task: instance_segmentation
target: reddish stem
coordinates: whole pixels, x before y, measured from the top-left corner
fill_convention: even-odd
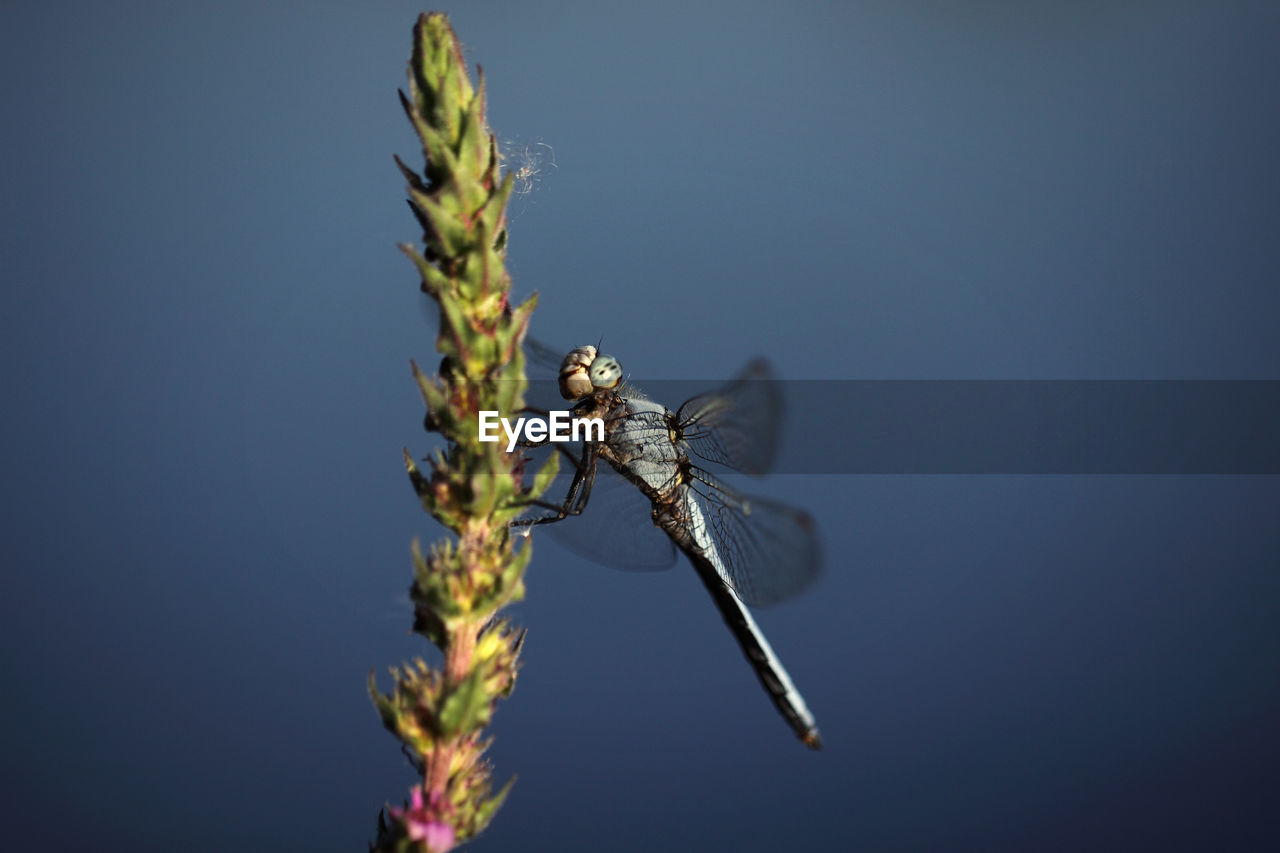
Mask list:
[[[470,671],[472,658],[477,640],[477,629],[472,623],[462,623],[449,638],[444,670],[445,674],[446,691],[462,683]],[[449,802],[446,796],[453,754],[457,745],[456,739],[448,740],[437,740],[427,764],[427,770],[424,782],[428,800],[443,803]]]

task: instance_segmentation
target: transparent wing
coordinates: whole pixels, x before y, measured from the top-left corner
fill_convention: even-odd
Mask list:
[[[535,371],[539,374],[537,378],[555,379],[558,373],[561,362],[570,349],[558,350],[531,336],[525,336],[524,345],[528,361],[530,378],[534,378]]]
[[[705,472],[697,471],[693,486],[685,491],[685,500],[697,502],[706,526],[705,532],[693,531],[695,541],[707,541],[701,536],[708,536],[719,553],[723,567],[722,578],[736,591],[743,602],[751,606],[770,605],[797,594],[815,581],[821,571],[822,553],[815,522],[809,514],[799,509],[763,498],[739,496]]]
[[[525,393],[526,405],[534,409],[546,411],[568,408],[568,404],[560,395],[558,387],[559,366],[568,350],[558,351],[538,340],[528,336],[523,343],[527,360],[527,374],[529,382]]]
[[[652,522],[652,505],[642,492],[616,472],[608,463],[600,460],[588,504],[581,515],[568,517],[554,523],[534,526],[528,529],[535,538],[544,533],[569,550],[598,564],[630,571],[651,571],[669,569],[676,561],[676,549],[670,538]],[[562,458],[561,471],[543,497],[544,501],[559,503],[566,497],[575,468]],[[526,451],[537,456],[531,463],[538,466],[547,449],[540,448],[535,451]],[[547,509],[534,507],[525,516],[547,514]],[[568,444],[573,453],[580,445]]]
[[[761,475],[770,470],[775,459],[781,429],[782,399],[778,384],[765,360],[752,360],[738,377],[720,389],[693,397],[684,403],[676,414],[681,436],[690,451],[703,459],[752,475]]]

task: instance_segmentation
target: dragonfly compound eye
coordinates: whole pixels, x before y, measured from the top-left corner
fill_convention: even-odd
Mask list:
[[[570,400],[578,400],[591,394],[594,390],[588,371],[597,355],[596,347],[582,346],[570,351],[562,361],[559,374],[559,388],[563,398]]]
[[[618,384],[622,375],[622,370],[618,361],[610,355],[599,355],[591,364],[589,371],[591,384],[598,389],[605,389],[612,388]]]

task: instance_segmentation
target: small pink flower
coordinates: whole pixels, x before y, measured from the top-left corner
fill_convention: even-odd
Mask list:
[[[404,825],[408,838],[414,841],[424,842],[429,853],[445,853],[453,848],[455,841],[454,831],[451,825],[439,819],[437,815],[431,813],[437,809],[430,809],[424,800],[422,787],[418,785],[411,790],[411,800],[408,808],[389,808],[389,814]],[[432,806],[437,805],[438,798],[432,796]]]
[[[445,853],[454,847],[454,829],[448,824],[437,820],[433,820],[414,827],[410,834],[412,839],[423,841],[430,853]],[[421,833],[416,835],[414,830]]]

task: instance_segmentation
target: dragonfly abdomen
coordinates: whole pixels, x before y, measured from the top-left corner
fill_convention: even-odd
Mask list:
[[[715,568],[704,558],[690,557],[695,569],[766,691],[781,714],[804,744],[815,750],[820,749],[822,745],[815,718],[772,648],[745,606],[731,588],[723,582]]]

